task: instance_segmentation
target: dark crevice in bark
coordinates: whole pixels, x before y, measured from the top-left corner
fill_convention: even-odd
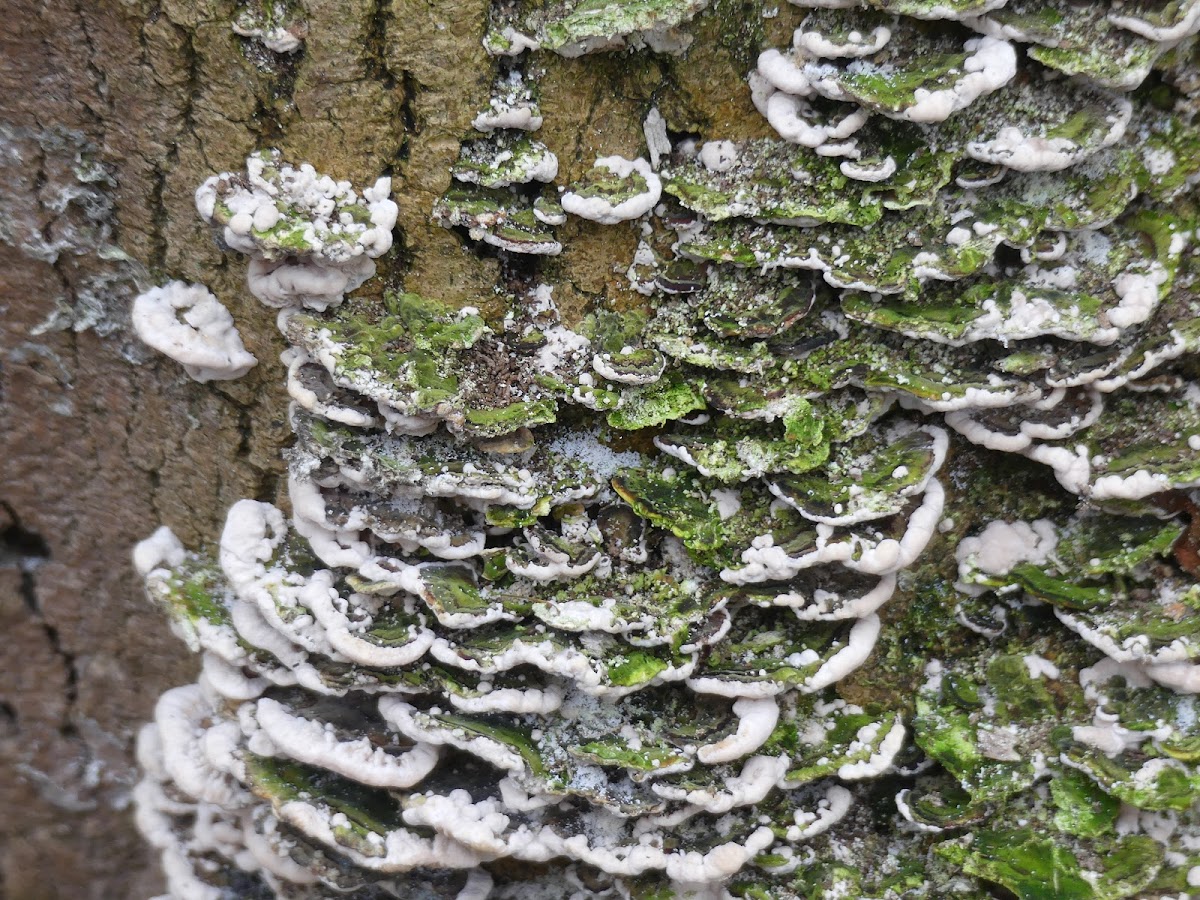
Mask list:
[[[10,703],[0,700],[0,740],[13,735],[20,731],[20,725],[18,713]],[[0,888],[3,886],[2,871],[0,871]],[[3,895],[2,889],[0,895]]]
[[[192,32],[172,23],[172,27],[183,37],[182,45],[185,58],[181,67],[186,70],[187,76],[181,95],[183,100],[179,126],[174,134],[163,138],[169,149],[165,160],[156,163],[154,167],[154,181],[151,189],[150,212],[152,218],[151,245],[151,267],[161,273],[167,269],[169,218],[167,204],[167,180],[180,164],[180,139],[185,135],[193,133],[196,102],[202,89],[199,57],[195,47]]]
[[[41,614],[34,583],[34,572],[50,555],[49,545],[41,535],[24,527],[19,516],[9,503],[0,500],[0,508],[7,520],[0,532],[0,566],[17,568],[20,573],[20,594],[27,609],[36,616]]]
[[[416,80],[412,73],[406,70],[402,74],[402,95],[400,111],[405,138],[400,149],[400,159],[405,161],[409,159],[409,144],[407,136],[419,134],[420,130],[413,108],[417,90]]]
[[[96,63],[98,54],[93,38],[92,31],[86,13],[92,6],[92,0],[78,0],[74,5],[74,12],[79,23],[79,30],[86,48],[85,63],[87,72],[92,76],[95,96],[103,105],[102,109],[95,109],[84,98],[83,105],[88,111],[99,128],[99,138],[104,136],[104,123],[110,119],[111,106],[106,74]]]
[[[67,679],[64,695],[69,708],[75,703],[78,693],[78,673],[75,656],[64,649],[57,628],[45,620],[36,585],[36,572],[51,556],[51,547],[42,535],[26,527],[15,509],[7,501],[0,501],[0,508],[5,520],[0,532],[0,566],[17,568],[19,575],[19,592],[27,611],[37,619],[53,652],[62,660]],[[59,730],[65,735],[71,735],[76,730],[67,715]],[[0,725],[7,721],[16,721],[10,707],[8,717],[0,709]]]
[[[258,147],[263,148],[277,146],[282,143],[286,134],[286,130],[280,116],[278,108],[259,97],[256,102],[256,107],[252,117],[254,131],[258,138],[256,143]]]
[[[418,87],[416,79],[412,72],[403,70],[399,80],[400,101],[399,106],[399,123],[403,128],[403,138],[399,146],[395,157],[388,166],[385,174],[396,176],[403,172],[404,168],[410,157],[410,139],[421,132],[415,115],[414,108]],[[398,225],[393,250],[395,259],[391,269],[392,273],[401,273],[407,271],[414,262],[415,253],[402,227]],[[391,280],[397,287],[401,280],[398,275]]]
[[[376,0],[368,13],[366,43],[364,49],[364,59],[367,76],[382,83],[390,91],[394,91],[399,81],[388,63],[388,27],[393,15],[391,0]]]
[[[67,677],[67,682],[63,694],[67,707],[63,721],[59,727],[60,733],[67,738],[77,736],[77,730],[73,720],[73,710],[78,697],[79,676],[76,657],[63,647],[58,630],[43,619],[40,623],[51,649],[62,661]]]

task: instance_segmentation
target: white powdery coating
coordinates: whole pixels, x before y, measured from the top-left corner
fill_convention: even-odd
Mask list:
[[[861,108],[851,109],[842,119],[827,123],[816,121],[816,113],[808,102],[802,98],[781,91],[774,94],[766,101],[767,117],[769,123],[784,140],[809,148],[815,148],[832,141],[842,141],[854,134],[865,125],[871,113]]]
[[[1200,665],[1188,662],[1177,662],[1144,666],[1143,672],[1156,682],[1177,692],[1191,694],[1200,694]]]
[[[865,548],[858,558],[845,561],[847,567],[866,574],[882,575],[898,571],[911,565],[925,548],[935,532],[943,511],[945,492],[937,478],[931,478],[926,486],[922,503],[910,516],[905,533],[899,541],[887,539],[870,548]]]
[[[723,173],[729,171],[736,165],[739,155],[738,147],[734,142],[726,140],[705,142],[701,147],[698,156],[699,161],[707,169],[712,172]]]
[[[477,115],[472,124],[474,129],[485,133],[502,129],[515,129],[529,131],[535,131],[543,125],[543,117],[536,114],[531,106],[510,106],[501,104],[493,100],[492,108]]]
[[[924,833],[941,833],[945,828],[918,821],[914,816],[908,799],[912,789],[906,788],[897,793],[894,799],[896,806],[902,817],[918,831]]]
[[[295,760],[339,774],[362,784],[388,788],[405,788],[415,785],[435,768],[440,752],[436,746],[419,743],[407,752],[396,755],[376,746],[365,736],[357,740],[342,741],[329,729],[317,722],[293,715],[281,704],[267,697],[257,701],[255,717],[267,736],[281,753]]]
[[[474,869],[468,875],[467,882],[456,896],[454,900],[486,900],[491,894],[494,883],[489,873],[481,869]]]
[[[1074,615],[1062,609],[1056,608],[1055,613],[1060,620],[1090,644],[1100,650],[1108,657],[1120,663],[1137,663],[1158,665],[1189,662],[1195,654],[1195,645],[1191,640],[1177,639],[1168,644],[1155,648],[1149,636],[1144,634],[1131,635],[1119,643],[1100,628],[1090,627]]]
[[[378,418],[360,409],[336,405],[321,401],[315,391],[305,386],[300,376],[305,366],[317,366],[318,364],[302,351],[295,348],[290,348],[281,355],[281,361],[288,365],[287,382],[287,390],[290,397],[304,409],[321,417],[337,423],[363,428],[375,427]]]
[[[659,782],[652,783],[651,788],[655,794],[665,799],[684,803],[710,814],[720,815],[732,809],[757,804],[784,780],[790,764],[790,758],[785,754],[777,757],[753,756],[746,761],[740,773],[709,789],[689,789]]]
[[[1131,749],[1136,749],[1147,740],[1154,738],[1169,738],[1173,730],[1167,725],[1150,731],[1131,731],[1121,726],[1116,718],[1097,710],[1094,716],[1094,725],[1073,726],[1072,733],[1073,739],[1093,748],[1112,759]]]
[[[573,562],[565,555],[548,546],[540,549],[531,548],[530,558],[521,561],[509,554],[506,561],[506,566],[513,574],[540,584],[572,579],[581,577],[596,568],[603,557],[599,550],[582,562]]]
[[[665,358],[657,371],[634,372],[622,371],[612,365],[613,355],[606,352],[594,354],[592,358],[592,367],[595,372],[606,380],[618,383],[632,385],[644,385],[651,384],[658,380],[665,368]],[[639,264],[635,258],[635,265]]]
[[[991,93],[1014,78],[1017,68],[1017,53],[1011,43],[990,37],[982,37],[967,41],[964,46],[968,54],[963,64],[964,76],[951,88],[935,91],[919,88],[914,92],[915,104],[893,115],[894,117],[917,123],[942,122],[955,112],[964,109],[981,96]]]
[[[733,704],[733,712],[740,718],[736,732],[716,743],[703,746],[697,751],[697,757],[702,764],[710,765],[731,762],[748,755],[758,749],[770,736],[778,722],[779,708],[775,700],[770,698],[758,699],[743,698]]]
[[[234,504],[228,512],[220,543],[219,560],[222,569],[236,593],[247,598],[267,571],[265,564],[286,536],[286,525],[282,512],[272,505],[244,499]]]
[[[486,861],[487,857],[439,834],[428,840],[411,831],[400,829],[390,830],[370,855],[347,846],[335,835],[331,821],[335,817],[332,812],[301,800],[283,803],[278,811],[279,818],[309,837],[334,849],[345,856],[356,866],[371,871],[390,873],[400,873],[423,867],[439,869],[471,869]]]
[[[887,771],[903,747],[907,731],[900,719],[896,718],[874,752],[866,759],[843,764],[838,770],[838,777],[844,780],[859,780],[875,777]],[[858,740],[864,743],[870,743],[875,735],[870,729],[877,729],[880,725],[875,724],[862,727],[858,734]]]
[[[1078,445],[1073,449],[1062,446],[1032,445],[1024,452],[1029,458],[1051,467],[1059,483],[1067,490],[1077,495],[1084,495],[1090,492],[1089,485],[1091,473],[1090,455],[1086,446]]]
[[[835,533],[832,526],[821,524],[817,525],[817,540],[814,549],[797,557],[789,556],[785,548],[775,545],[773,536],[767,535],[754,539],[750,548],[741,553],[742,567],[737,569],[724,568],[720,574],[722,580],[734,584],[789,580],[802,570],[816,565],[837,562],[856,572],[875,575],[886,575],[908,567],[916,560],[934,534],[941,516],[945,497],[944,489],[936,478],[930,478],[921,505],[910,515],[905,533],[900,540],[888,538],[877,541],[854,534],[843,535],[832,541]]]
[[[266,28],[245,24],[235,20],[231,26],[232,30],[240,36],[254,39],[273,52],[283,54],[289,54],[299,49],[303,42],[301,38],[286,28],[281,26]]]
[[[978,160],[1001,165],[1020,172],[1047,172],[1060,171],[1070,166],[1080,158],[1121,140],[1132,116],[1132,104],[1123,97],[1118,103],[1118,111],[1106,136],[1094,147],[1084,148],[1071,139],[1062,137],[1046,138],[1036,135],[1028,135],[1016,126],[1005,126],[990,140],[968,142],[967,154]]]
[[[524,184],[534,181],[551,183],[557,175],[559,166],[557,156],[540,143],[536,143],[532,163],[519,169],[511,179],[506,179],[503,183],[507,185],[516,184]],[[470,169],[454,170],[454,176],[457,180],[468,183],[479,184],[485,177],[486,173]],[[493,165],[499,166],[514,158],[512,151],[504,151],[491,160]]]
[[[571,680],[581,691],[596,697],[623,697],[634,691],[660,684],[688,679],[697,665],[698,657],[694,652],[682,665],[668,667],[644,684],[631,687],[622,687],[606,683],[607,665],[601,661],[594,660],[578,649],[560,644],[548,637],[537,639],[518,638],[503,650],[492,653],[482,662],[467,657],[460,653],[455,643],[443,638],[436,639],[429,652],[438,662],[471,672],[488,673],[507,671],[522,665],[531,665],[552,676]]]
[[[255,234],[272,230],[284,216],[281,207],[306,224],[301,235],[307,246],[300,255],[338,264],[362,254],[377,258],[391,248],[393,230],[398,216],[398,205],[390,199],[391,178],[380,178],[359,197],[348,183],[320,174],[308,163],[295,167],[282,161],[277,150],[248,156],[245,175],[226,173],[208,178],[195,192],[196,209],[204,220],[213,225],[219,199],[229,215],[221,234],[229,248],[255,257],[265,253]],[[369,222],[357,222],[343,209],[349,205],[365,205]],[[278,170],[274,179],[266,177],[268,165]],[[287,255],[279,248],[272,248],[266,255]]]
[[[1093,500],[1123,499],[1135,500],[1175,488],[1193,486],[1193,482],[1181,483],[1175,482],[1164,473],[1153,473],[1146,470],[1139,470],[1128,476],[1116,475],[1108,475],[1097,478],[1091,488],[1090,495]]]
[[[131,313],[134,330],[144,343],[180,363],[193,379],[202,383],[212,380],[231,380],[245,375],[258,361],[246,351],[231,315],[215,296],[203,285],[172,281],[141,294],[134,300]]]
[[[932,458],[921,479],[897,490],[895,496],[903,498],[924,493],[930,481],[943,465],[949,444],[949,436],[945,430],[936,426],[913,426],[908,422],[903,422],[887,431],[886,438],[889,443],[896,441],[916,430],[924,432],[933,440],[930,449]],[[772,483],[768,485],[772,493],[794,508],[805,518],[816,523],[835,526],[847,526],[878,519],[892,514],[886,510],[880,511],[867,504],[856,506],[852,504],[849,510],[840,515],[818,515],[802,508]],[[906,478],[909,473],[908,467],[900,466],[893,470],[891,477],[896,480]]]
[[[816,813],[798,809],[794,815],[795,826],[790,826],[785,837],[791,842],[813,838],[825,832],[845,816],[853,804],[853,795],[847,788],[835,784],[827,791],[825,799],[819,802]]]
[[[774,599],[774,605],[791,606],[797,618],[803,621],[824,621],[862,618],[875,612],[892,597],[897,584],[896,573],[888,573],[870,590],[861,596],[848,600],[841,595],[817,588],[810,599],[794,594],[781,594]]]
[[[304,650],[330,657],[336,661],[345,661],[344,657],[333,648],[324,629],[317,624],[310,611],[316,605],[336,595],[333,573],[320,568],[306,577],[279,567],[267,567],[267,563],[286,537],[287,528],[281,512],[269,504],[243,499],[230,508],[221,538],[218,558],[230,586],[241,600],[254,604],[268,626]]]
[[[1050,558],[1057,546],[1058,539],[1054,525],[1050,520],[1040,519],[1031,523],[1020,521],[1010,523],[998,520],[990,522],[980,534],[962,539],[955,551],[961,580],[968,583],[974,569],[990,575],[1004,576],[1020,563],[1044,564]]]
[[[151,536],[137,543],[134,548],[132,556],[135,569],[141,577],[145,578],[153,571],[162,567],[172,568],[182,564],[186,556],[185,548],[170,528],[166,526],[160,526]]]
[[[887,26],[876,26],[866,37],[857,32],[851,32],[851,37],[857,35],[859,39],[842,42],[828,39],[818,30],[805,31],[803,27],[796,29],[793,38],[793,47],[811,57],[828,59],[839,58],[854,58],[872,55],[882,49],[889,42],[892,32]]]
[[[1113,282],[1113,290],[1121,298],[1118,306],[1107,311],[1108,320],[1116,327],[1123,329],[1146,321],[1158,306],[1160,298],[1158,289],[1168,280],[1168,273],[1164,266],[1156,262],[1150,266],[1149,271],[1144,273],[1123,272]]]
[[[288,669],[299,673],[306,664],[306,653],[293,644],[282,634],[270,626],[254,603],[238,599],[230,605],[230,618],[236,632],[236,636],[255,647],[265,651],[276,657]],[[237,664],[236,658],[224,657],[228,663]]]
[[[549,715],[554,712],[561,706],[564,696],[564,689],[559,684],[551,684],[543,689],[537,688],[506,688],[494,689],[478,696],[464,696],[448,692],[447,699],[456,709],[466,712],[482,714],[496,713]]]
[[[266,815],[261,834],[255,826],[254,815],[250,810],[243,815],[243,842],[257,865],[268,872],[292,884],[315,884],[319,879],[309,868],[298,863],[283,853],[277,851],[269,836],[277,835],[279,821],[272,815]]]
[[[891,177],[897,171],[897,164],[892,156],[888,155],[882,161],[867,163],[850,160],[846,160],[840,163],[839,168],[842,174],[851,179],[871,183],[881,182]]]
[[[453,726],[441,724],[431,720],[428,725],[418,721],[417,717],[429,717],[398,697],[391,695],[382,697],[379,702],[379,712],[390,725],[412,740],[433,746],[451,746],[467,751],[500,769],[519,775],[527,772],[527,766],[522,756],[510,746],[496,739],[483,735],[466,732]]]
[[[467,792],[459,790],[447,796],[414,794],[407,799],[404,820],[408,825],[428,827],[490,858],[505,856],[538,862],[565,855],[614,875],[635,876],[648,871],[663,870],[672,880],[705,883],[723,881],[740,871],[753,857],[770,847],[776,841],[772,831],[764,826],[751,833],[742,844],[731,842],[718,845],[706,853],[663,851],[661,834],[647,831],[636,838],[637,843],[626,844],[604,841],[611,834],[606,826],[619,823],[616,817],[600,812],[593,814],[597,824],[590,830],[595,834],[582,833],[566,837],[547,825],[523,825],[508,831],[510,817],[503,813],[504,805],[498,798],[488,798],[474,803]]]
[[[504,856],[508,849],[505,833],[511,820],[505,813],[503,803],[497,798],[489,798],[479,802],[472,802],[470,795],[466,790],[454,790],[449,795],[419,794],[410,797],[403,814],[404,822],[410,826],[431,828],[474,850],[494,856]]]
[[[312,550],[326,566],[358,569],[375,560],[369,546],[350,535],[342,535],[327,520],[324,498],[316,484],[299,473],[292,467],[289,471],[288,492],[293,508],[293,524],[296,531],[307,540]],[[406,577],[411,567],[406,566],[398,573],[390,573],[391,578]]]
[[[575,354],[581,354],[590,349],[591,343],[587,337],[556,323],[541,330],[546,342],[538,349],[537,364],[542,373],[553,374],[561,371],[565,361]]]
[[[1104,409],[1104,396],[1093,390],[1090,394],[1091,403],[1082,416],[1076,415],[1056,425],[1052,425],[1031,421],[1022,422],[1016,434],[989,430],[985,425],[975,420],[971,409],[947,413],[945,422],[973,443],[988,449],[1004,452],[1020,452],[1029,448],[1035,440],[1042,441],[1062,440],[1095,423]],[[1048,399],[1054,399],[1056,404],[1063,398],[1059,388]],[[1031,409],[1047,409],[1052,407],[1037,405]]]
[[[1035,654],[1027,654],[1023,659],[1031,678],[1045,678],[1053,680],[1059,679],[1061,674],[1059,668],[1049,660]]]
[[[203,882],[196,876],[191,862],[181,845],[165,849],[160,858],[163,873],[170,893],[166,896],[171,900],[224,900],[226,892]]]
[[[361,665],[386,668],[411,665],[424,656],[436,638],[436,634],[428,628],[415,624],[409,627],[409,640],[402,644],[379,644],[359,636],[353,623],[343,608],[346,604],[341,598],[323,593],[313,592],[307,598],[307,607],[322,627],[331,646],[347,658]]]
[[[599,197],[583,197],[571,191],[564,193],[560,199],[561,206],[567,212],[586,219],[609,225],[637,218],[651,211],[660,199],[662,190],[661,181],[648,162],[641,158],[630,160],[615,155],[597,159],[594,165],[607,170],[620,178],[629,178],[635,173],[641,176],[646,184],[646,190],[614,205]]]
[[[632,626],[617,616],[614,598],[605,598],[598,604],[585,600],[560,601],[538,605],[538,618],[557,629],[576,632],[628,633]]]
[[[249,677],[244,674],[243,669],[235,666],[213,652],[209,651],[202,654],[202,678],[210,687],[224,698],[240,702],[257,698],[272,684],[268,679],[261,677]]]
[[[814,693],[837,682],[863,664],[872,652],[881,630],[881,621],[877,615],[872,614],[860,620],[852,627],[848,636],[847,645],[835,653],[805,683],[801,689],[804,693]]]

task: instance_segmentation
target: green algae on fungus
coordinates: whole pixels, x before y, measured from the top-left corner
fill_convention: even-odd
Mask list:
[[[545,145],[518,131],[494,131],[489,137],[468,142],[463,145],[459,160],[450,171],[456,180],[489,188],[497,188],[515,184],[523,184],[533,181],[552,182],[558,173],[558,160]]]
[[[471,239],[511,252],[553,256],[562,252],[562,245],[556,240],[551,224],[561,224],[561,212],[555,213],[556,201],[529,202],[526,198],[501,188],[470,188],[456,185],[451,187],[438,201],[433,210],[433,218],[446,228],[465,227]]]
[[[1031,58],[1066,75],[1083,75],[1097,84],[1121,90],[1135,89],[1148,75],[1156,59],[1167,50],[1165,46],[1112,23],[1111,16],[1114,6],[1108,3],[1080,5],[1061,0],[1010,0],[1001,7],[968,22],[971,27],[983,33],[1032,44],[1028,51]]]

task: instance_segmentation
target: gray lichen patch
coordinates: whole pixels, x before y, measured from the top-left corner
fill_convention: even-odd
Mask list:
[[[496,6],[484,44],[490,53],[498,55],[515,55],[527,49],[543,49],[570,57],[631,45],[669,52],[686,48],[690,41],[678,27],[689,20],[708,5],[707,0],[639,0],[620,4],[611,0],[564,0],[558,3],[541,3],[516,0]]]

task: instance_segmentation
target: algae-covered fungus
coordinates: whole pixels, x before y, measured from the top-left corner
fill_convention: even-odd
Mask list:
[[[294,444],[285,453],[290,511],[249,499],[232,506],[216,551],[190,551],[161,529],[134,551],[149,594],[204,663],[198,683],[166,693],[142,739],[138,814],[176,897],[543,898],[981,898],[1139,900],[1193,896],[1200,873],[1199,585],[1200,337],[1196,4],[1041,0],[807,0],[739,22],[736,4],[495,1],[479,31],[494,59],[492,98],[458,137],[427,213],[498,274],[485,295],[454,303],[398,268],[385,288],[354,294],[390,246],[396,213],[387,178],[362,192],[268,150],[200,187],[197,206],[222,245],[249,255],[250,292],[279,307]],[[617,49],[656,71],[654,90],[621,80],[627,128],[599,97],[593,132],[563,135],[563,79],[613,78],[612,62],[575,58]],[[749,70],[735,91],[716,74],[732,59]]]
[[[270,306],[302,306],[319,310],[342,302],[344,295],[375,274],[373,259],[389,251],[399,207],[390,199],[391,179],[382,178],[358,194],[348,182],[317,174],[311,165],[292,166],[282,161],[277,150],[253,155],[246,160],[246,173],[225,173],[208,178],[196,191],[196,205],[201,217],[215,229],[226,246],[252,257],[247,279],[250,293]]]
[[[593,168],[583,181],[574,185],[560,198],[563,209],[571,214],[607,225],[638,218],[651,210],[657,203],[661,195],[661,181],[645,159],[628,160],[618,156],[609,156],[597,159]]]

